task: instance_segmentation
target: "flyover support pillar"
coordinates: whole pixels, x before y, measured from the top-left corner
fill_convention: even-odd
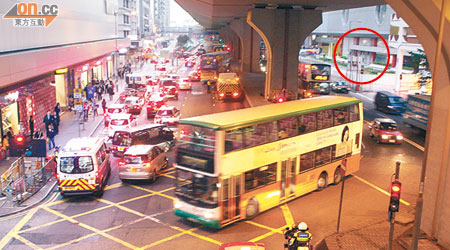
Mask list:
[[[255,29],[264,41],[267,52],[267,72],[265,84],[265,99],[271,99],[280,93],[281,89],[287,89],[291,98],[297,98],[298,88],[298,56],[301,45],[307,36],[322,23],[322,12],[317,10],[303,9],[294,9],[289,6],[281,6],[275,9],[261,8],[254,8],[248,12],[247,21],[251,27]]]
[[[241,18],[242,19],[237,19],[233,20],[230,24],[230,28],[238,35],[240,42],[240,56],[241,62],[240,67],[240,71],[244,73],[250,72],[250,68],[252,57],[251,59],[252,54],[251,45],[252,47],[251,41],[252,41],[251,37],[252,29],[247,23],[245,19]],[[238,48],[234,48],[232,49],[236,49]]]

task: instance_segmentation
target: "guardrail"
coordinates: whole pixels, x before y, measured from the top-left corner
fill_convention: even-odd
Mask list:
[[[21,157],[12,163],[10,168],[1,175],[1,193],[7,197],[12,202],[18,205],[20,204],[37,192],[52,178],[55,161],[51,160],[47,161],[43,158],[32,158],[32,161],[27,160],[23,157]]]

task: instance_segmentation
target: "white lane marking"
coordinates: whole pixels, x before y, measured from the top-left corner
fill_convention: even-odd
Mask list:
[[[407,138],[404,138],[403,140],[413,146],[424,152],[424,147],[422,147],[422,146]]]
[[[373,102],[375,100],[373,99],[372,99],[364,95],[358,93],[354,93],[354,94],[366,99]]]

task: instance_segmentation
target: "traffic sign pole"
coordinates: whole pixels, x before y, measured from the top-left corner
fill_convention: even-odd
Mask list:
[[[388,250],[392,250],[392,245],[394,233],[395,216],[395,212],[391,211],[391,208],[392,204],[390,199],[389,205],[388,220],[389,222],[390,220],[390,228],[389,237]],[[392,183],[399,183],[399,179],[400,163],[398,160],[396,163],[396,168],[394,176],[394,180]],[[391,184],[390,193],[391,191],[391,199],[392,199],[394,185]],[[401,192],[399,186],[394,186],[397,187],[398,188],[397,192]],[[400,200],[400,197],[397,198]],[[397,206],[397,210],[398,212],[398,208]]]

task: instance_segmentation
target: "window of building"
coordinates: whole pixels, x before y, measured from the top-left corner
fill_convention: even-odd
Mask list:
[[[354,104],[354,105],[349,106],[349,110],[350,118],[349,116],[350,122],[358,121],[360,118],[359,110],[359,106],[358,104]]]
[[[332,110],[325,110],[323,111],[318,111],[317,114],[317,130],[319,130],[331,127],[333,123],[332,120]]]
[[[307,114],[299,116],[298,119],[299,125],[298,123],[299,134],[307,133],[312,132],[316,130],[316,113],[309,113],[311,114]]]
[[[124,32],[124,36],[125,38],[129,36],[129,31],[125,30],[126,31],[122,31]]]
[[[127,15],[123,15],[124,20],[123,18],[124,25],[125,24],[129,24],[129,16]]]
[[[298,134],[297,125],[297,117],[288,117],[290,118],[281,119],[277,121],[278,133],[278,139],[282,139],[295,136]]]
[[[343,124],[348,123],[349,118],[348,107],[341,107],[333,109],[334,122],[334,126]]]
[[[314,166],[314,152],[310,152],[308,153],[302,154],[300,158],[300,172],[304,172],[313,168]]]
[[[247,192],[263,186],[271,184],[276,182],[277,163],[271,163],[273,164],[266,165],[250,171],[245,172],[245,191]]]

